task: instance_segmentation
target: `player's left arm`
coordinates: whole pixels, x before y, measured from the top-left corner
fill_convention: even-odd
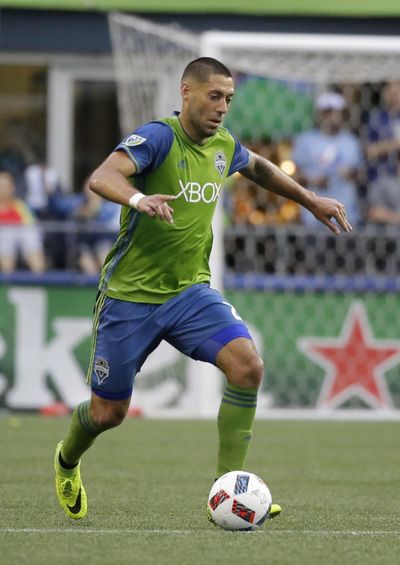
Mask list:
[[[294,201],[306,208],[320,221],[328,227],[333,233],[338,234],[340,231],[338,224],[346,233],[352,230],[351,226],[347,220],[344,206],[338,201],[334,199],[323,197],[319,197],[314,193],[306,189],[280,170],[277,166],[265,158],[253,152],[249,151],[250,157],[249,162],[244,168],[240,169],[240,173],[263,188],[283,197]],[[333,218],[338,223],[333,223]]]

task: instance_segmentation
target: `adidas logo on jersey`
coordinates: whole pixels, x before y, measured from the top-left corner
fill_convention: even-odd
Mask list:
[[[209,182],[202,185],[196,182],[189,182],[185,184],[180,180],[179,181],[180,191],[176,198],[183,196],[187,202],[193,203],[202,202],[209,204],[214,202],[218,199],[222,183],[215,183]]]
[[[187,165],[185,159],[181,159],[183,160],[178,161],[177,166],[179,168],[186,169],[187,167]]]

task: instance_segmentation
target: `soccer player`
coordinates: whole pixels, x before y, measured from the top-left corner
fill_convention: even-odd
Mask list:
[[[213,58],[203,57],[188,63],[181,80],[182,108],[180,114],[143,125],[122,141],[90,177],[90,188],[102,197],[122,205],[120,233],[103,266],[94,312],[92,350],[88,372],[88,382],[91,386],[91,398],[76,408],[64,439],[57,446],[54,461],[58,499],[67,516],[77,520],[87,514],[87,499],[80,475],[81,457],[101,433],[120,424],[128,411],[135,376],[148,356],[163,339],[188,356],[216,365],[227,377],[218,416],[219,447],[216,477],[234,469],[242,469],[251,436],[258,391],[263,375],[263,363],[257,352],[248,329],[236,312],[220,293],[210,288],[209,257],[212,245],[211,221],[221,189],[227,177],[238,171],[265,189],[295,201],[309,210],[334,233],[351,230],[342,204],[332,199],[319,197],[305,189],[264,158],[247,150],[222,124],[234,94],[234,84],[231,73],[223,64]],[[279,514],[280,505],[272,505],[271,516]]]

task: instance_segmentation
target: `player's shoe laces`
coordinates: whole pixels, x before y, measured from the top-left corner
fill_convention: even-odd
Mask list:
[[[87,512],[87,496],[80,477],[80,462],[72,469],[66,469],[61,466],[59,460],[59,456],[62,444],[62,440],[56,447],[54,460],[55,476],[56,491],[59,502],[64,511],[71,519],[79,519],[84,518]]]

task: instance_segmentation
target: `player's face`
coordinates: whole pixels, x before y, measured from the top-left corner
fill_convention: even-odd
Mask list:
[[[181,115],[181,121],[183,126],[189,135],[200,144],[205,139],[214,135],[222,124],[225,116],[227,112],[234,93],[233,79],[219,74],[212,74],[207,82],[200,83],[196,81],[192,80],[182,84],[182,89],[183,107]]]

